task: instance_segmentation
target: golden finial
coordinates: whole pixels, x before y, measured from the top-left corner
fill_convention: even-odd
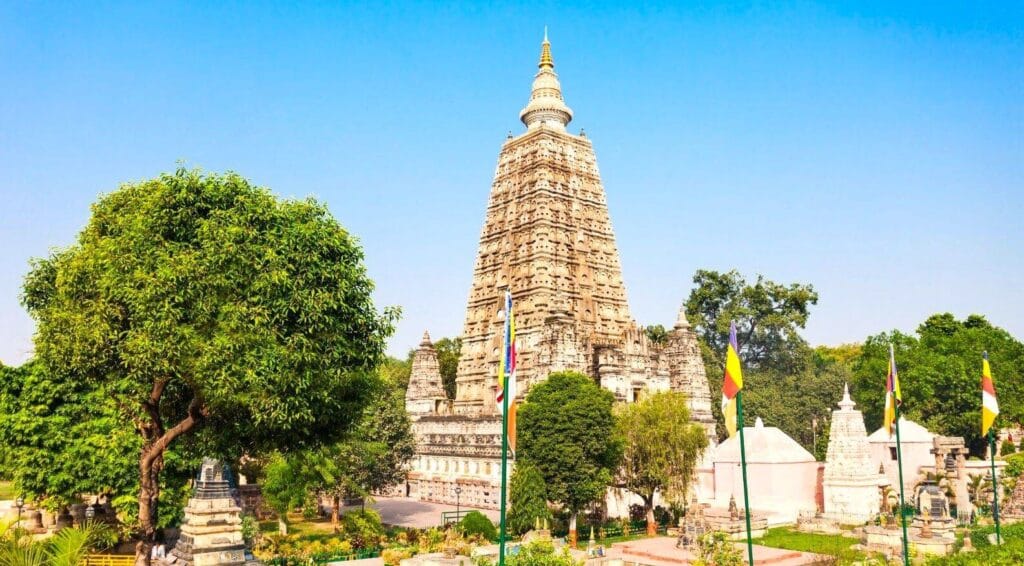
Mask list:
[[[544,69],[544,68],[553,69],[554,65],[547,33],[547,26],[545,26],[544,37],[542,45],[542,50],[539,64],[539,68]]]

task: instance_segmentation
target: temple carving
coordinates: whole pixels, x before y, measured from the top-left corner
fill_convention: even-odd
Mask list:
[[[554,371],[573,370],[585,373],[623,402],[633,402],[645,390],[686,392],[692,418],[704,426],[714,445],[715,435],[708,384],[697,340],[682,311],[664,343],[652,343],[630,313],[618,252],[593,146],[585,134],[572,134],[565,128],[574,116],[564,100],[546,35],[529,102],[519,115],[527,131],[507,139],[500,152],[482,229],[465,318],[455,400],[445,399],[435,354],[427,334],[416,352],[406,401],[417,440],[417,453],[408,478],[407,494],[426,500],[455,503],[455,486],[461,487],[462,504],[496,508],[500,490],[500,421],[495,400],[503,323],[503,298],[506,288],[512,292],[516,312],[519,396]]]

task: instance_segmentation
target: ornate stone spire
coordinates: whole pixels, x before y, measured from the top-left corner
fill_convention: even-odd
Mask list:
[[[436,352],[430,339],[429,333],[425,331],[420,344],[413,357],[410,378],[406,393],[406,410],[415,418],[421,415],[438,411],[438,402],[446,400]]]
[[[572,110],[564,103],[557,75],[554,71],[554,64],[546,29],[538,66],[539,70],[534,79],[530,101],[520,114],[521,121],[529,128],[539,127],[543,124],[563,129],[572,119],[573,115]]]
[[[678,313],[676,322],[674,328],[677,329],[689,329],[690,327],[686,314],[686,306],[684,302],[681,306]]]
[[[842,400],[838,404],[841,410],[846,411],[852,411],[855,405],[850,396],[848,388],[848,384],[844,383],[844,392]]]

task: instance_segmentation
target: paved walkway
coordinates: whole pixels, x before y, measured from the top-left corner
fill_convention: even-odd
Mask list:
[[[385,524],[408,527],[425,528],[440,526],[442,521],[442,512],[457,511],[456,506],[422,501],[404,497],[375,497],[375,502],[369,506],[373,508],[381,514],[382,520]],[[498,510],[479,510],[496,523],[499,518]],[[474,509],[470,507],[462,506],[457,510],[466,511]],[[349,510],[358,509],[358,506],[344,508],[343,512]]]
[[[690,552],[676,548],[676,539],[672,537],[656,537],[614,544],[608,555],[613,558],[622,558],[624,562],[641,564],[649,566],[681,566],[690,564],[695,557]],[[825,556],[809,553],[779,549],[754,545],[754,565],[797,566],[828,563]],[[737,547],[743,552],[744,563],[746,563],[746,543],[738,543]]]

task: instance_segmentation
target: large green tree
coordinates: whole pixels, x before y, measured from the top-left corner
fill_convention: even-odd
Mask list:
[[[800,368],[806,357],[806,343],[798,332],[805,327],[811,307],[817,303],[818,295],[811,285],[796,283],[785,285],[768,280],[759,275],[753,285],[735,270],[723,273],[711,270],[698,270],[693,278],[694,287],[686,303],[687,316],[695,331],[718,361],[725,351],[729,336],[730,323],[736,322],[740,356],[745,368],[793,371]]]
[[[536,467],[547,485],[547,498],[562,505],[570,514],[569,530],[571,539],[575,544],[577,518],[580,511],[603,497],[621,460],[623,442],[616,434],[613,412],[614,395],[599,387],[591,377],[575,372],[554,372],[543,382],[532,386],[519,412],[518,425],[519,435],[518,458]]]
[[[915,336],[894,331],[869,337],[865,342],[862,355],[854,365],[855,382],[854,395],[864,411],[869,428],[881,426],[884,403],[884,390],[889,358],[888,347],[893,344],[901,384],[904,414],[934,432],[943,435],[964,437],[972,453],[979,456],[984,454],[986,441],[980,434],[981,410],[980,385],[982,353],[988,351],[1001,410],[1000,422],[1018,424],[1024,422],[1024,345],[1005,330],[995,326],[982,316],[972,315],[961,321],[949,313],[932,315],[919,326]]]
[[[373,370],[381,360],[395,313],[379,313],[371,301],[372,283],[365,273],[361,248],[320,203],[310,200],[282,200],[235,174],[215,175],[181,169],[151,180],[123,186],[94,203],[91,218],[74,244],[35,261],[24,285],[23,303],[36,322],[35,353],[54,378],[84,382],[117,405],[118,429],[132,428],[142,441],[138,456],[140,541],[136,550],[138,563],[147,564],[155,533],[160,480],[167,452],[179,438],[200,432],[207,446],[256,452],[277,445],[293,448],[327,441],[345,433],[358,418],[376,379]]]
[[[661,392],[642,396],[639,402],[618,406],[616,413],[616,427],[619,437],[624,439],[623,463],[619,476],[625,488],[639,496],[643,500],[648,534],[654,536],[657,527],[654,515],[654,499],[657,492],[664,497],[682,502],[691,484],[695,467],[708,444],[706,433],[700,425],[691,422],[685,395],[674,392]]]

